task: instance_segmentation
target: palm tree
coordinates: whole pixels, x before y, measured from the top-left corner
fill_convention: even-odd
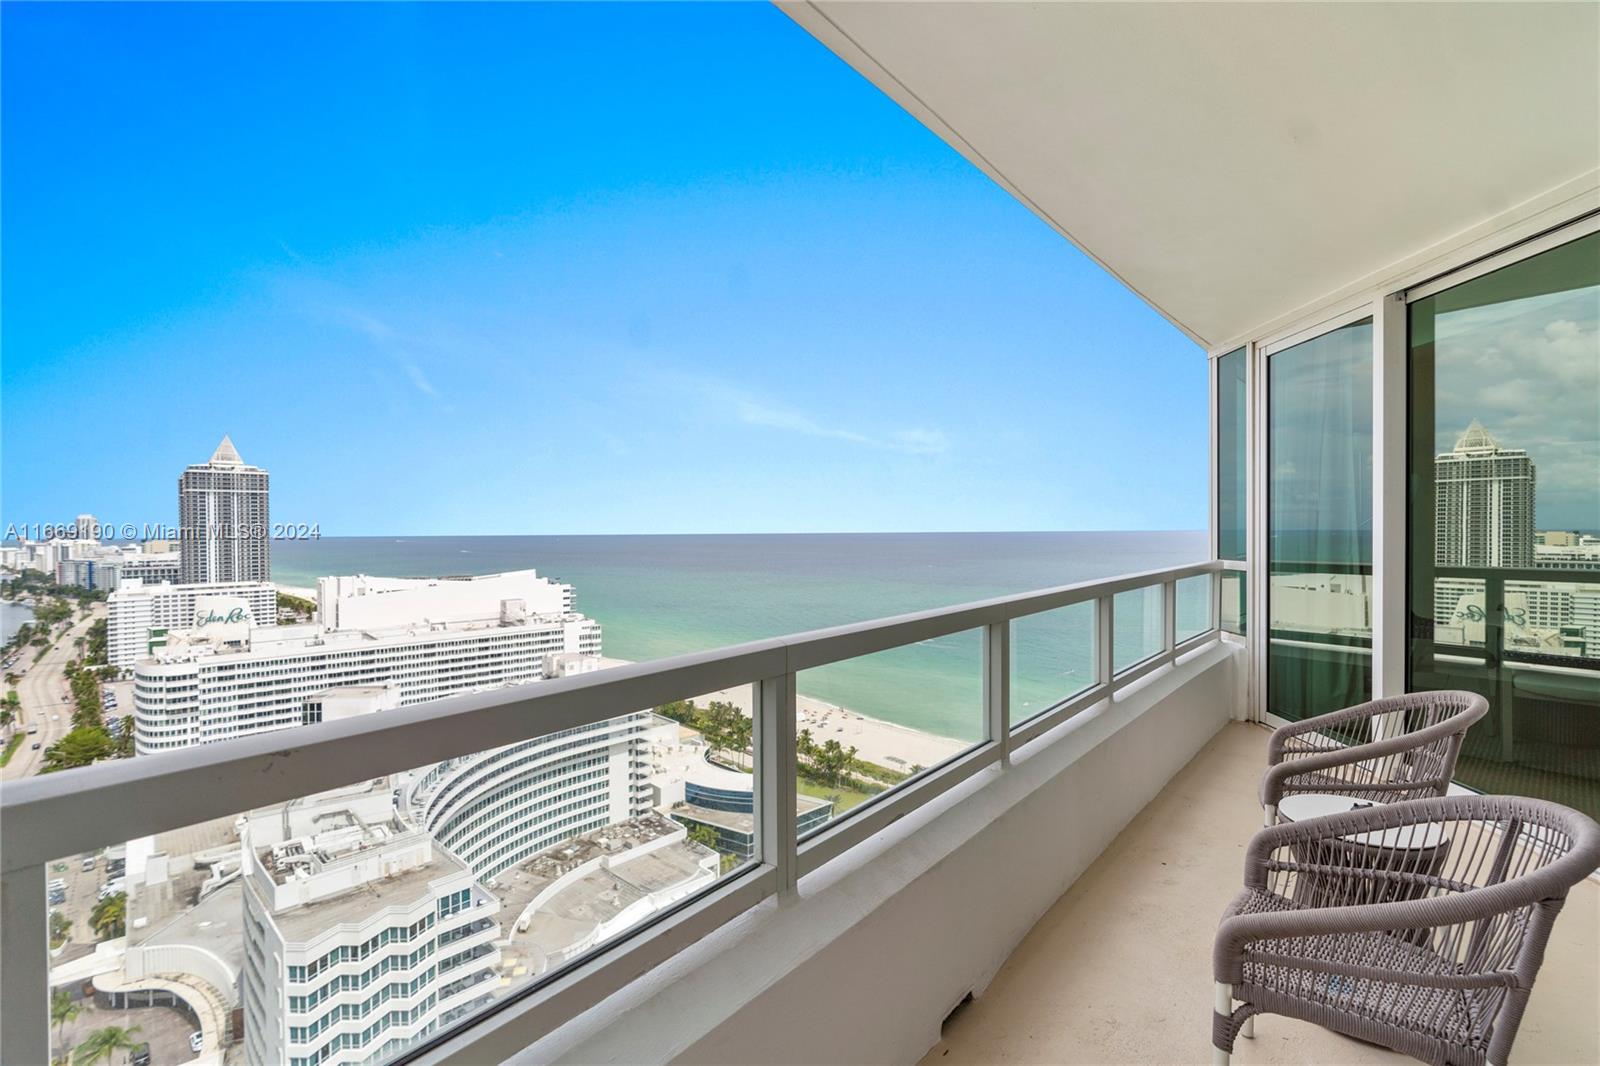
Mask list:
[[[61,1045],[65,1025],[77,1017],[82,1011],[82,1006],[73,1001],[67,989],[62,988],[52,991],[50,1010],[52,1023],[58,1026],[56,1043]]]
[[[126,910],[126,892],[117,892],[98,902],[91,911],[90,924],[102,939],[111,939],[122,935],[125,930]]]
[[[140,1045],[134,1039],[134,1035],[140,1031],[140,1026],[127,1027],[109,1026],[92,1032],[85,1041],[74,1049],[72,1061],[73,1066],[90,1066],[103,1060],[109,1060],[117,1051],[131,1051]]]

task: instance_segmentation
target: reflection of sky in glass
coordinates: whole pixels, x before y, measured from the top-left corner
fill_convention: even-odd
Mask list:
[[[1367,321],[1338,329],[1270,357],[1269,461],[1271,465],[1270,517],[1274,559],[1306,561],[1370,561],[1372,468],[1371,397],[1372,325]]]
[[[1436,450],[1449,452],[1472,418],[1477,418],[1504,447],[1527,450],[1536,467],[1536,527],[1600,530],[1600,287],[1592,286],[1444,312],[1435,319],[1436,405]]]

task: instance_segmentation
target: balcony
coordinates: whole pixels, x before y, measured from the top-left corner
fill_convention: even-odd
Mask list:
[[[1534,566],[1532,456],[1517,447],[1528,504],[1493,512],[1435,485],[1454,396],[1492,394],[1510,425],[1552,420],[1527,395],[1585,393],[1559,374],[1600,350],[1583,301],[1600,293],[1600,74],[1594,5],[1086,5],[784,3],[791,18],[1157,309],[1210,360],[1210,548],[1203,561],[581,673],[7,783],[0,801],[0,1061],[51,1061],[51,991],[128,971],[150,896],[178,906],[194,871],[167,878],[163,851],[142,846],[126,935],[55,944],[50,878],[80,879],[76,858],[104,847],[187,836],[210,845],[262,810],[297,843],[290,807],[353,785],[347,819],[298,852],[353,874],[312,939],[329,959],[352,928],[364,939],[402,872],[413,893],[500,903],[457,933],[413,924],[386,957],[408,979],[433,966],[447,987],[438,1017],[407,1016],[389,1049],[406,1062],[1193,1062],[1209,1057],[1212,938],[1255,831],[1267,726],[1377,697],[1442,687],[1478,689],[1493,705],[1457,764],[1459,788],[1529,793],[1599,812],[1600,532],[1581,516],[1539,528],[1581,564],[1560,575]],[[1591,875],[1562,913],[1514,1053],[1518,1062],[1600,1062],[1600,886]],[[972,698],[941,730],[884,730],[891,746],[857,760],[848,716],[806,706],[814,671],[931,648],[957,669],[898,678],[904,699],[933,684]],[[1510,304],[1557,356],[1472,389],[1449,377],[1474,311],[1496,319],[1491,345]],[[441,840],[418,840],[402,871],[348,834],[400,814],[391,797],[423,820],[457,818],[506,847],[479,869]],[[1247,1064],[1402,1061],[1303,1023],[1265,1015],[1235,1053]],[[637,786],[706,768],[738,788],[701,781],[700,798],[737,800],[738,855],[669,816],[682,807]],[[660,710],[709,697],[724,717],[690,743]],[[206,920],[213,988],[235,995],[230,926]],[[1583,467],[1592,423],[1556,434],[1544,472]],[[1449,539],[1466,526],[1502,528],[1493,568]],[[267,1030],[278,995],[243,984],[247,1026]],[[1136,403],[1117,413],[1161,445],[1160,411]],[[1102,398],[1089,380],[1057,404],[1062,422]],[[251,957],[268,959],[276,911],[262,906]],[[1457,451],[1502,453],[1475,419]],[[526,798],[539,829],[496,821]],[[282,910],[306,917],[306,903],[287,874]],[[250,879],[209,898],[234,911]],[[72,885],[84,926],[95,886]],[[1131,354],[1108,372],[1153,373]],[[448,811],[470,788],[486,809]],[[379,973],[365,957],[334,976]],[[595,803],[611,766],[622,786]]]
[[[922,1062],[927,1066],[984,1066],[1001,1063],[1132,1063],[1197,1061],[1205,1052],[1197,1038],[1197,1003],[1211,979],[1211,949],[1218,913],[1241,885],[1242,847],[1261,821],[1252,786],[1266,760],[1266,730],[1246,722],[1226,725],[1130,824],[1032,928],[979,997],[954,1015]],[[1600,1031],[1594,1024],[1593,1003],[1600,981],[1600,884],[1591,878],[1570,894],[1517,1040],[1516,1062],[1553,1063],[1600,1062]],[[1410,1062],[1406,1057],[1294,1020],[1265,1015],[1256,1019],[1256,1038],[1236,1044],[1235,1063],[1366,1064]]]

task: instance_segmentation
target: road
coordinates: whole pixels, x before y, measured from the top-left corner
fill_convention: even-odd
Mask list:
[[[21,707],[18,729],[24,730],[37,724],[40,732],[26,738],[5,767],[0,769],[0,780],[12,780],[37,773],[43,762],[43,751],[72,728],[72,704],[65,676],[65,665],[79,654],[74,645],[75,638],[87,636],[87,630],[94,621],[105,616],[106,608],[103,603],[95,603],[90,614],[74,622],[66,633],[57,639],[41,660],[28,666],[17,686]],[[25,653],[18,665],[31,662],[29,653]],[[41,745],[37,751],[32,746],[36,741]]]

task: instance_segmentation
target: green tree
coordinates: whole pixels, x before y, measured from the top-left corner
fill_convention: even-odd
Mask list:
[[[746,717],[735,709],[734,716],[728,730],[728,739],[738,758],[742,761],[750,746],[753,734],[753,719]]]
[[[44,751],[44,763],[40,773],[48,773],[89,765],[101,759],[113,757],[116,753],[116,745],[106,731],[100,727],[78,725]]]
[[[87,630],[85,645],[87,649],[85,656],[85,661],[92,665],[102,666],[107,665],[107,619],[101,618],[93,622]]]
[[[289,615],[299,619],[310,620],[316,611],[316,604],[311,600],[279,591],[276,597],[276,606],[280,615]]]
[[[67,939],[71,930],[71,921],[64,913],[58,910],[50,910],[49,929],[50,944],[52,948],[60,947]]]
[[[96,903],[90,914],[90,925],[102,939],[112,939],[124,935],[126,924],[126,892],[117,892]]]
[[[57,1045],[62,1043],[65,1025],[77,1017],[83,1010],[82,1006],[73,1000],[67,989],[59,988],[52,991],[50,1008],[51,1022],[57,1025]]]
[[[816,759],[816,769],[830,786],[838,786],[853,764],[858,749],[853,746],[845,750],[837,739],[830,739],[823,744]]]
[[[687,835],[688,840],[702,845],[713,850],[717,850],[717,835],[714,829],[708,825],[700,824],[690,828]]]
[[[129,1027],[109,1026],[91,1032],[85,1041],[74,1049],[72,1061],[73,1066],[90,1066],[103,1060],[110,1060],[117,1051],[132,1051],[140,1045],[134,1038],[141,1028],[137,1026]]]

